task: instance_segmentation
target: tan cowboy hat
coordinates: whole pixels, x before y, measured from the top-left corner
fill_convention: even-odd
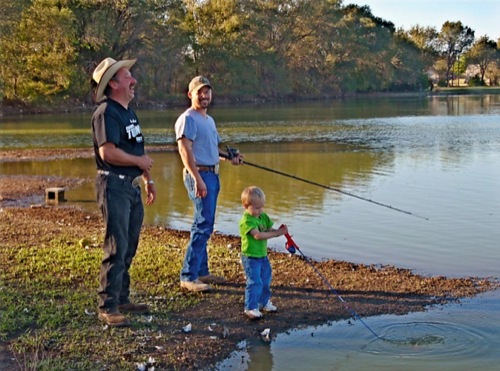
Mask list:
[[[117,61],[113,59],[108,57],[99,64],[96,68],[93,73],[93,79],[98,85],[95,91],[95,102],[101,101],[104,97],[104,92],[110,80],[120,69],[124,67],[130,70],[131,67],[136,63],[137,59]]]

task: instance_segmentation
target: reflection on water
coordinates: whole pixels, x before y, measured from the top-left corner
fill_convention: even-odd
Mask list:
[[[477,95],[479,96],[419,97],[390,97],[374,99],[351,99],[300,103],[294,104],[223,106],[214,105],[210,110],[210,114],[215,118],[223,141],[236,143],[249,142],[256,143],[290,141],[332,141],[348,143],[363,143],[376,144],[378,140],[384,140],[385,134],[371,138],[371,130],[381,126],[387,130],[396,129],[400,125],[419,125],[419,120],[399,120],[399,118],[424,117],[430,118],[438,116],[443,117],[476,116],[480,115],[488,121],[488,116],[500,116],[500,95]],[[91,112],[77,114],[70,114],[27,116],[0,116],[0,147],[4,149],[27,148],[48,148],[91,147],[90,122]],[[173,124],[184,107],[165,111],[138,111],[141,126],[149,145],[174,144]],[[426,131],[413,134],[426,136]],[[389,120],[396,125],[387,126]]]
[[[306,369],[311,370],[425,370],[496,370],[500,359],[500,355],[497,351],[500,345],[500,323],[496,320],[500,307],[500,292],[483,294],[479,299],[467,300],[459,306],[455,305],[433,308],[424,313],[414,313],[404,316],[386,315],[365,319],[387,338],[400,339],[395,341],[376,340],[359,322],[352,325],[347,321],[334,322],[323,326],[295,330],[285,334],[279,334],[271,344],[247,344],[228,359],[217,366],[218,371],[237,370],[260,371],[282,370],[297,371]]]

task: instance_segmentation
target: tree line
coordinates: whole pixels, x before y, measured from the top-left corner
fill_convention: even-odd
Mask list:
[[[0,96],[5,104],[35,104],[46,101],[91,103],[93,98],[91,78],[94,69],[106,56],[118,59],[139,58],[133,72],[138,79],[137,102],[144,105],[160,104],[174,100],[185,94],[188,81],[195,75],[203,74],[213,81],[218,97],[234,100],[300,98],[319,98],[361,92],[384,91],[409,91],[428,87],[428,71],[432,66],[446,85],[471,62],[479,67],[478,84],[488,81],[499,84],[499,44],[485,36],[475,39],[474,31],[460,22],[446,22],[440,30],[415,26],[408,30],[396,29],[393,23],[375,16],[368,6],[344,5],[342,0],[0,0]]]

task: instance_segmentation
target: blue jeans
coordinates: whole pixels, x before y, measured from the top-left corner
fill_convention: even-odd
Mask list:
[[[188,173],[184,173],[184,183],[187,190],[188,194],[194,205],[194,218],[191,230],[191,235],[180,276],[180,281],[194,281],[200,276],[204,276],[209,274],[207,248],[207,242],[213,232],[215,220],[215,216],[217,200],[220,189],[219,175],[212,172],[201,171],[200,174],[207,187],[207,196],[203,198],[196,197],[196,192],[194,178]]]
[[[272,277],[272,269],[268,257],[256,258],[249,257],[242,254],[241,259],[247,280],[247,283],[245,291],[245,310],[250,310],[257,309],[261,306],[265,306],[268,302],[271,296],[270,284]]]
[[[99,310],[110,312],[117,308],[119,304],[129,303],[130,283],[129,269],[137,250],[141,228],[144,216],[144,210],[141,198],[141,188],[132,186],[130,180],[122,179],[115,175],[96,175],[96,191],[97,203],[101,210],[106,228],[103,245],[104,256],[101,263],[99,292]]]

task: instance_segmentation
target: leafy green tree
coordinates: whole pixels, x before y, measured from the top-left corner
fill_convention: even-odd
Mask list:
[[[343,9],[343,16],[339,24],[338,38],[341,42],[336,69],[342,77],[341,87],[343,92],[385,90],[393,83],[394,71],[393,61],[394,53],[390,46],[395,29],[393,23],[374,16],[368,6],[349,5]]]
[[[427,70],[429,66],[425,64],[426,59],[422,54],[422,50],[411,40],[407,36],[402,30],[398,30],[394,35],[391,45],[391,50],[393,50],[393,56],[391,62],[393,69],[393,82],[390,90],[413,90],[426,88],[428,84]]]
[[[249,0],[243,3],[243,10],[248,16],[248,25],[244,36],[245,44],[251,49],[250,69],[254,75],[257,83],[256,92],[259,97],[280,97],[293,93],[292,81],[288,63],[291,46],[296,40],[296,33],[294,33],[295,17],[301,18],[301,12],[305,1],[273,0]],[[300,33],[300,29],[295,31]]]
[[[437,40],[438,49],[446,61],[446,80],[449,87],[450,76],[450,72],[453,66],[458,59],[458,57],[468,50],[472,45],[474,41],[474,31],[470,28],[462,25],[461,21],[455,22],[450,22],[448,21],[443,24]]]
[[[315,96],[325,94],[335,94],[340,91],[339,80],[335,70],[335,62],[338,55],[342,53],[341,43],[336,41],[340,26],[339,23],[342,17],[341,1],[318,1],[314,2],[304,2],[294,15],[290,18],[293,22],[290,26],[293,38],[284,57],[287,62],[287,69],[290,73],[292,86],[295,96]]]
[[[185,58],[185,46],[189,44],[189,35],[181,26],[186,14],[183,0],[156,0],[151,8],[151,14],[146,41],[137,55],[140,61],[141,71],[138,89],[140,93],[139,100],[148,99],[161,102],[165,99],[178,99],[174,96],[182,94],[183,99],[190,77],[187,72],[189,71]]]
[[[10,19],[10,32],[3,34],[0,43],[0,53],[1,57],[0,70],[0,76],[2,81],[4,98],[11,100],[18,100],[27,103],[44,97],[49,99],[59,93],[68,89],[70,82],[70,77],[73,72],[71,64],[75,57],[74,42],[74,35],[72,31],[72,25],[73,19],[71,11],[67,8],[64,1],[50,0],[34,0],[30,3],[17,3],[23,5],[19,13],[20,17],[17,21]]]
[[[437,42],[438,34],[437,30],[433,27],[423,27],[416,25],[411,27],[408,31],[404,31],[398,32],[398,37],[405,38],[414,43],[420,51],[420,57],[421,62],[426,70],[433,66],[438,54],[438,47]]]
[[[489,65],[497,61],[498,57],[497,58],[498,53],[497,44],[495,41],[491,40],[485,35],[477,40],[469,51],[466,55],[466,60],[468,64],[478,64],[480,71],[480,79],[483,84],[485,83],[484,77]]]
[[[269,90],[260,92],[264,96],[315,96],[326,91],[339,90],[335,86],[335,76],[331,67],[332,55],[336,53],[336,47],[331,41],[336,38],[335,30],[341,16],[340,7],[340,1],[333,0],[309,1],[300,1],[280,0],[268,1],[258,0],[249,2],[245,10],[250,16],[250,26],[245,35],[247,44],[256,46],[257,58],[254,59],[254,69],[259,77],[260,85]]]
[[[90,82],[90,76],[97,65],[108,56],[117,59],[135,58],[145,47],[148,41],[150,23],[155,19],[153,12],[157,2],[161,4],[161,0],[66,0],[74,16],[74,22],[73,26],[77,37],[76,49],[79,57],[75,62],[76,73],[73,80],[73,91],[75,96],[83,96],[86,92],[88,101],[92,101],[93,94]]]
[[[244,31],[248,26],[247,17],[243,12],[242,1],[236,0],[209,0],[202,2],[194,0],[185,0],[186,16],[181,26],[189,36],[189,42],[186,46],[185,53],[188,66],[189,77],[200,74],[217,80],[217,90],[219,95],[227,95],[231,92],[250,93],[249,91],[243,92],[249,86],[252,79],[249,68],[249,58],[254,52],[252,46],[246,45],[243,36]]]

